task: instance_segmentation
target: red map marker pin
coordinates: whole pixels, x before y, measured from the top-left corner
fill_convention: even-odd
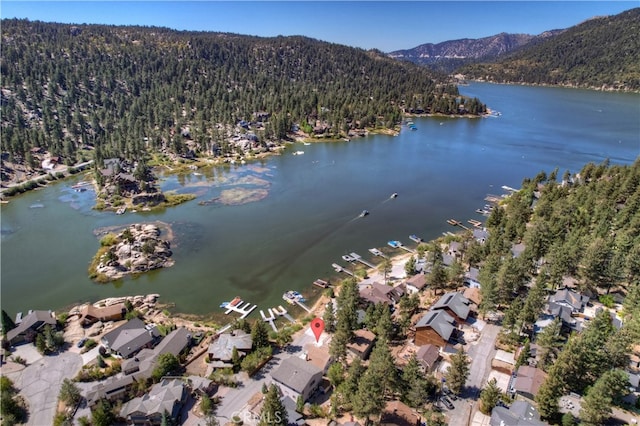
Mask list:
[[[310,325],[313,332],[316,338],[316,342],[318,342],[321,335],[323,331],[325,326],[324,321],[320,318],[316,318],[311,321]]]

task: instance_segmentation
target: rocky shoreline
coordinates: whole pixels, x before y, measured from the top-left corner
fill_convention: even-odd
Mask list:
[[[171,258],[172,254],[169,239],[160,239],[161,229],[158,224],[131,224],[118,233],[108,233],[101,240],[101,248],[95,256],[89,270],[90,277],[99,282],[107,282],[119,279],[129,275],[144,273],[156,269],[172,266],[176,262]],[[169,229],[168,236],[173,235]]]

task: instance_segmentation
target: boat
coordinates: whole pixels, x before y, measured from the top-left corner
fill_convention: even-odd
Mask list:
[[[394,240],[392,240],[387,243],[390,247],[394,248],[398,248],[402,246],[402,243],[400,241]]]
[[[353,262],[355,260],[352,256],[348,255],[344,255],[343,254],[342,259],[348,262]]]
[[[395,198],[399,195],[397,194],[399,193],[395,192],[393,193],[392,193],[390,198]]]
[[[305,302],[306,300],[299,292],[290,290],[290,291],[285,292],[283,295],[283,300],[287,301],[288,303],[293,305],[297,302]]]
[[[363,210],[360,214],[360,215],[358,216],[363,217],[369,214],[369,211],[367,210]]]
[[[222,302],[219,307],[222,308],[226,308],[229,304],[229,302]]]
[[[117,215],[121,215],[125,213],[126,211],[126,207],[123,207],[119,208],[116,212]]]
[[[421,243],[422,242],[422,238],[419,237],[414,234],[413,234],[408,237],[413,241],[417,243]]]
[[[242,302],[242,299],[238,296],[237,296],[228,304],[231,306],[235,306]]]
[[[303,155],[304,153],[304,151],[297,151],[293,152],[293,155]]]
[[[309,142],[304,142],[304,145],[307,146],[311,145],[311,143]]]

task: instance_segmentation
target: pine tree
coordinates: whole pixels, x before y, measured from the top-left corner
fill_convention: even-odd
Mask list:
[[[265,399],[260,415],[260,420],[258,424],[260,426],[267,426],[271,425],[282,426],[287,426],[288,422],[287,413],[281,399],[280,391],[275,384],[271,384],[267,393]]]
[[[326,307],[323,315],[323,319],[325,326],[325,331],[331,333],[335,332],[336,328],[336,318],[334,310],[334,306],[332,301],[329,301]]]
[[[269,346],[269,331],[264,321],[259,320],[254,322],[251,331],[251,335],[254,348],[259,348]]]
[[[550,365],[554,362],[560,349],[562,346],[562,338],[560,334],[561,328],[561,320],[557,317],[553,322],[546,327],[538,334],[536,343],[540,347],[539,362],[539,366],[546,371]]]
[[[604,424],[611,412],[614,400],[626,394],[628,387],[628,376],[621,370],[609,370],[600,377],[590,389],[584,399],[580,413],[580,417],[584,426],[595,426]]]
[[[501,395],[500,389],[497,385],[497,381],[494,377],[481,392],[480,395],[480,411],[486,415],[490,415],[492,410],[497,404],[500,399]]]
[[[402,386],[401,390],[403,403],[404,402],[412,408],[419,408],[424,404],[428,396],[428,383],[421,370],[415,354],[414,353],[403,369],[401,380]]]
[[[5,336],[8,331],[9,331],[15,328],[16,326],[14,322],[4,309],[2,309],[1,314],[1,318],[2,332]]]
[[[451,356],[451,364],[447,369],[445,373],[445,377],[448,387],[454,394],[459,395],[466,383],[470,370],[469,371],[470,362],[463,350],[459,350],[457,353]]]
[[[59,399],[64,402],[68,406],[73,406],[79,402],[82,397],[79,388],[70,379],[66,378],[62,382],[59,395]]]

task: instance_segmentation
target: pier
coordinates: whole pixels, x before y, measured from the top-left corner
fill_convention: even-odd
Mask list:
[[[354,276],[354,273],[350,271],[335,263],[333,263],[332,266],[335,270],[337,272],[343,272],[351,276]]]
[[[322,288],[327,288],[330,286],[328,282],[324,280],[320,279],[316,279],[313,283],[315,285]]]
[[[240,300],[238,303],[234,304],[229,303],[226,307],[225,316],[232,312],[236,312],[241,314],[241,319],[246,318],[253,310],[257,308],[257,305],[253,305],[249,302],[244,302]]]
[[[487,194],[487,196],[483,199],[486,201],[496,204],[503,200],[504,198],[505,197],[491,194]]]
[[[374,268],[377,267],[373,264],[369,262],[364,260],[359,254],[353,252],[349,254],[353,259],[353,260],[361,263],[370,268]]]
[[[273,330],[274,330],[277,334],[278,330],[275,325],[275,316],[270,307],[268,310],[269,316],[266,316],[263,310],[260,310],[260,314],[263,320],[263,321],[268,322]]]
[[[469,230],[469,228],[464,225],[460,222],[454,219],[449,219],[448,218],[447,223],[453,226],[458,226],[466,230]]]
[[[473,219],[469,219],[468,222],[469,223],[475,227],[478,228],[482,226],[482,222]]]

